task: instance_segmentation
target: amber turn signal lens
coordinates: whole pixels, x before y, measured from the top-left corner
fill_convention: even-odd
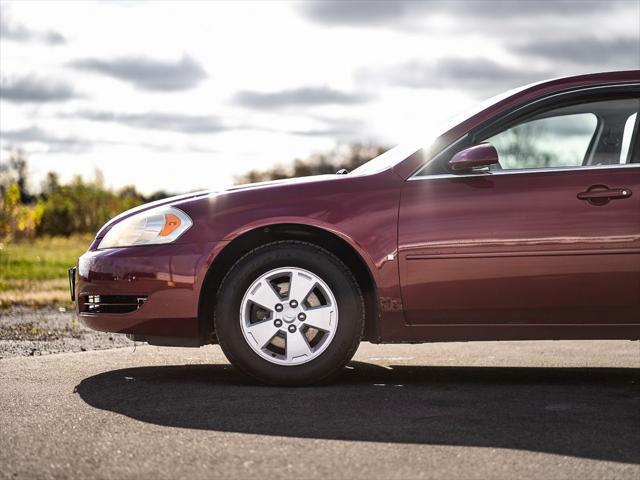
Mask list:
[[[181,220],[174,214],[169,213],[165,215],[165,223],[162,229],[159,234],[160,236],[164,237],[169,235],[177,229],[181,224]]]

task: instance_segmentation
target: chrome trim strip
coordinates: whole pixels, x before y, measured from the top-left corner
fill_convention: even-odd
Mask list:
[[[453,178],[490,177],[496,175],[507,175],[533,173],[545,173],[564,172],[592,170],[604,170],[624,168],[633,168],[640,169],[640,164],[637,163],[633,164],[625,164],[603,165],[590,166],[570,167],[554,167],[534,169],[499,170],[472,174],[442,174],[419,176],[415,175],[409,178],[407,181],[443,178]]]
[[[593,250],[566,250],[524,251],[502,252],[464,253],[447,253],[437,254],[433,253],[417,254],[412,254],[405,257],[407,261],[418,260],[441,259],[481,258],[505,258],[523,257],[556,256],[571,256],[594,255],[636,255],[640,254],[640,248],[631,248],[627,249]]]

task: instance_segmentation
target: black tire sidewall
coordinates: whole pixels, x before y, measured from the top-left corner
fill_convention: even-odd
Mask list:
[[[264,383],[283,385],[304,385],[324,380],[341,370],[354,354],[362,334],[364,323],[364,309],[362,295],[352,274],[338,258],[320,247],[300,242],[277,242],[256,249],[246,255],[233,266],[223,281],[218,293],[214,318],[214,327],[220,345],[230,362],[246,374]],[[243,296],[251,284],[264,273],[281,267],[293,267],[305,269],[320,277],[330,288],[336,300],[338,308],[338,324],[332,341],[319,356],[306,363],[293,366],[274,364],[259,356],[247,343],[241,330],[240,307]]]

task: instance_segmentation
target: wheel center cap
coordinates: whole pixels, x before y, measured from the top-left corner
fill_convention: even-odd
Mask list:
[[[296,317],[296,315],[294,311],[288,310],[290,311],[286,311],[283,315],[283,320],[288,323],[290,323],[294,321]]]

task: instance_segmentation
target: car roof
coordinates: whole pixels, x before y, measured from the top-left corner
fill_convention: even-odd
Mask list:
[[[640,82],[640,70],[626,70],[624,71],[617,71],[593,73],[562,77],[552,78],[522,86],[510,91],[511,95],[508,94],[503,97],[503,101],[495,103],[492,108],[504,103],[513,103],[519,100],[528,97],[551,94],[563,91],[567,89],[572,89],[616,84],[633,83]]]

